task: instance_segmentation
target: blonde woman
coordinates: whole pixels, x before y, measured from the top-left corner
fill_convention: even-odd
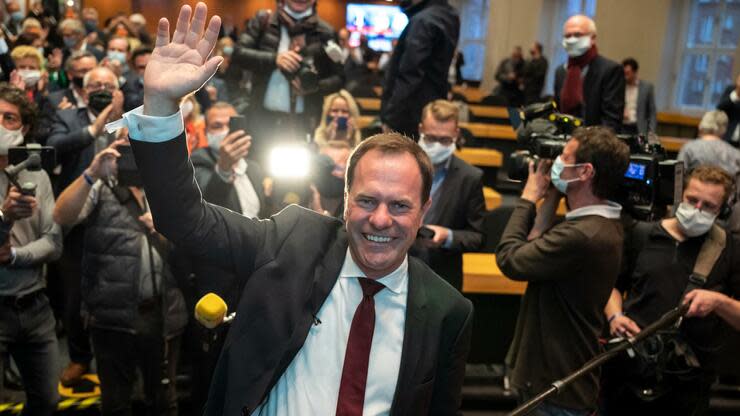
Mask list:
[[[358,126],[360,114],[357,104],[350,93],[343,89],[335,93],[326,96],[324,100],[321,122],[315,131],[314,135],[315,143],[321,147],[332,141],[346,141],[352,149],[362,140],[361,133]]]

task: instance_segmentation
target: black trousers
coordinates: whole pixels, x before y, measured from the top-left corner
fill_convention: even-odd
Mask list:
[[[92,328],[91,334],[101,387],[102,416],[132,415],[132,393],[138,367],[143,376],[146,415],[177,415],[177,399],[175,381],[176,369],[180,346],[180,335],[164,342],[162,314],[159,302],[144,308],[139,308],[139,315],[134,323],[136,334],[113,330]],[[167,384],[162,383],[163,378],[170,380]]]

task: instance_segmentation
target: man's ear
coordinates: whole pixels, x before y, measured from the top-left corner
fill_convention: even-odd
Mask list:
[[[426,203],[423,204],[421,211],[421,215],[422,221],[425,216],[430,208],[432,203],[432,197],[430,196],[426,202]]]

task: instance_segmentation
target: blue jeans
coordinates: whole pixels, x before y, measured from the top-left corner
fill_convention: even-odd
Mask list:
[[[12,356],[18,367],[24,385],[27,399],[21,415],[51,415],[55,410],[59,399],[57,390],[60,356],[55,330],[55,320],[46,295],[42,292],[37,292],[19,305],[12,305],[7,302],[0,301],[0,355],[0,377],[4,374],[4,364],[8,354]],[[2,379],[0,379],[0,389],[2,389]]]

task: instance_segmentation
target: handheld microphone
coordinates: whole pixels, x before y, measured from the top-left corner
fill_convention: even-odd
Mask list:
[[[231,322],[235,317],[235,312],[227,315],[228,311],[227,305],[221,297],[214,293],[208,293],[201,298],[196,304],[194,314],[195,319],[208,329],[213,329],[222,324]]]

